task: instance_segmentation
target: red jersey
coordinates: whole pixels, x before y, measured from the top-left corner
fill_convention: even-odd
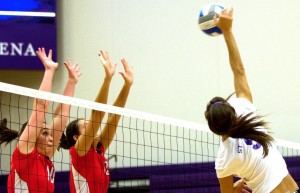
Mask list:
[[[107,161],[104,155],[104,149],[102,145],[101,145],[100,149],[95,150],[92,146],[85,156],[79,156],[75,149],[73,145],[70,150],[71,159],[70,176],[70,188],[72,193],[80,192],[89,193],[106,193],[108,189],[110,179],[108,165]]]
[[[54,192],[54,175],[55,175],[53,163],[45,156],[38,153],[35,147],[32,153],[26,154],[21,153],[17,147],[16,147],[13,153],[11,163],[11,168],[10,173],[8,177],[8,193],[22,192],[37,193],[50,193]]]

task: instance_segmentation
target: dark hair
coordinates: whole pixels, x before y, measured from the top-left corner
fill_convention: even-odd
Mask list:
[[[262,127],[266,128],[267,123],[261,120],[261,116],[254,115],[252,112],[243,116],[237,116],[235,110],[227,101],[232,95],[232,94],[226,99],[219,97],[214,97],[207,105],[205,113],[205,117],[208,122],[208,126],[212,132],[218,135],[227,135],[233,138],[240,138],[253,140],[262,145],[264,153],[263,152],[264,157],[268,155],[269,151],[269,147],[274,140],[271,136],[264,132],[257,129],[258,127]]]
[[[11,142],[15,139],[21,135],[27,125],[27,122],[26,122],[23,124],[20,132],[10,129],[7,126],[7,120],[5,117],[4,119],[0,121],[0,145],[6,142],[5,146],[6,145]]]
[[[74,135],[78,135],[80,134],[78,125],[78,121],[83,119],[76,119],[69,123],[66,129],[66,135],[63,133],[59,143],[58,150],[61,148],[65,149],[69,149],[73,146],[74,146],[76,142],[73,138]]]

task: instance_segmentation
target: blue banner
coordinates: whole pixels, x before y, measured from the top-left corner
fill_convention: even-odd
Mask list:
[[[0,5],[0,69],[38,70],[43,70],[44,68],[37,56],[35,52],[40,47],[44,47],[47,51],[52,48],[53,52],[53,60],[56,61],[56,49],[57,45],[56,40],[55,2],[52,0],[43,0],[35,1],[29,0],[24,0],[18,3],[19,0],[4,0]]]

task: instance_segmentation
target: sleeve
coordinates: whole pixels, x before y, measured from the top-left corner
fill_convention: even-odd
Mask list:
[[[228,102],[235,110],[237,114],[237,116],[243,115],[247,115],[245,114],[256,112],[256,107],[248,100],[244,98],[233,98],[228,101]]]
[[[30,166],[34,166],[37,159],[35,158],[37,155],[37,150],[35,147],[34,149],[31,153],[27,154],[24,154],[19,151],[18,147],[16,147],[13,154],[12,159],[13,166],[19,174],[21,172],[19,171],[23,171],[21,173],[25,174],[29,174],[28,173],[30,169]]]
[[[238,174],[241,167],[241,157],[238,156],[240,155],[237,155],[235,147],[236,147],[236,139],[230,138],[229,138],[221,144],[216,161],[215,162],[215,167],[217,175],[218,178],[222,178],[233,175]]]

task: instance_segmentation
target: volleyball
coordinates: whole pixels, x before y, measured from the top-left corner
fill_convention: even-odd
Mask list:
[[[223,9],[225,7],[219,4],[206,4],[200,11],[200,12],[198,20],[198,24],[201,30],[206,34],[210,36],[217,36],[221,34],[222,34],[222,32],[214,23],[213,18],[215,14],[218,18]]]

